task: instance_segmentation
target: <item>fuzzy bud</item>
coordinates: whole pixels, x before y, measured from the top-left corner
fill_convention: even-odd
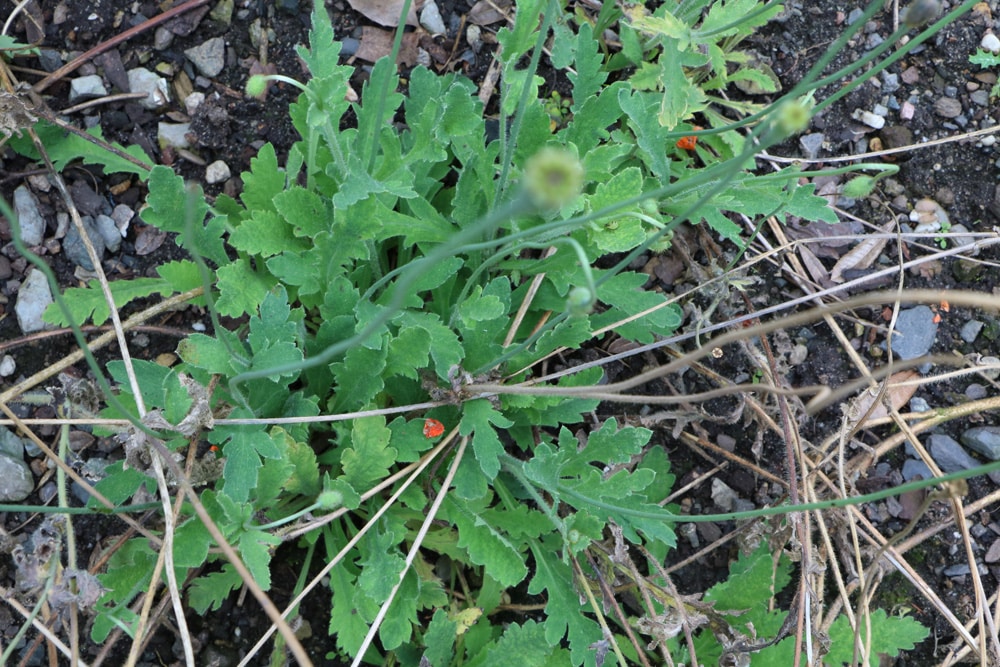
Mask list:
[[[570,202],[581,192],[585,170],[576,155],[564,149],[551,147],[545,147],[527,160],[524,171],[524,182],[532,202],[541,209],[546,210],[556,209]]]
[[[571,316],[584,316],[590,313],[594,303],[594,296],[588,287],[578,286],[571,289],[567,297],[566,308]]]
[[[869,176],[856,176],[846,183],[842,189],[842,194],[853,199],[866,197],[872,193],[876,184],[876,179]]]
[[[317,505],[321,510],[328,511],[335,509],[343,504],[343,494],[337,491],[331,490],[320,493],[317,499]]]
[[[248,96],[258,98],[264,94],[267,88],[267,78],[261,75],[253,75],[247,81],[245,89]]]

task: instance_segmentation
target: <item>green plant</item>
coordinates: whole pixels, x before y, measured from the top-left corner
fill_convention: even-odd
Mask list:
[[[780,667],[794,664],[794,619],[788,617],[796,612],[796,604],[790,612],[773,610],[773,600],[792,582],[792,564],[778,537],[788,533],[779,529],[767,540],[760,540],[758,546],[742,554],[731,566],[729,579],[710,587],[699,605],[690,611],[689,625],[695,631],[694,644],[699,664],[747,664]],[[883,610],[875,610],[871,615],[872,653],[894,657],[902,650],[908,650],[927,637],[930,631],[911,618],[903,616],[888,616]],[[815,647],[822,642],[828,643],[829,651],[823,657],[822,664],[832,667],[855,663],[854,649],[855,635],[845,616],[841,615],[831,625],[824,639],[818,636],[809,639]],[[682,637],[671,636],[668,640],[675,648],[670,652],[683,660],[691,660]]]
[[[984,69],[994,67],[1000,65],[1000,53],[995,53],[982,48],[978,48],[975,54],[969,55],[969,62],[978,66]],[[990,98],[994,99],[1000,96],[1000,82],[994,84],[990,91]]]
[[[529,396],[477,390],[485,382],[537,380],[539,361],[608,333],[643,344],[670,334],[681,322],[680,310],[644,287],[646,275],[623,270],[640,252],[665,246],[678,223],[703,221],[720,236],[742,246],[746,239],[726,213],[835,219],[794,167],[762,178],[749,171],[754,141],[768,147],[803,127],[809,116],[808,85],[760,111],[747,142],[718,114],[719,159],[700,162],[673,146],[708,95],[733,80],[727,61],[754,80],[735,47],[747,31],[737,19],[746,11],[749,29],[776,7],[740,2],[703,3],[685,20],[699,29],[683,28],[664,11],[640,26],[651,38],[638,55],[656,54],[656,63],[629,80],[607,84],[608,66],[586,21],[572,34],[556,3],[519,2],[514,28],[500,30],[504,70],[499,141],[488,141],[483,109],[469,80],[416,68],[402,96],[392,58],[377,62],[357,104],[345,101],[351,69],[337,64],[340,49],[320,2],[314,10],[310,46],[298,52],[312,75],[290,113],[302,139],[282,158],[267,144],[252,162],[239,201],[222,195],[211,206],[165,166],[151,169],[145,222],[173,233],[194,260],[163,265],[157,277],[112,286],[116,307],[140,296],[204,287],[204,304],[242,324],[232,332],[216,322],[212,335],[193,335],[178,346],[182,364],[172,370],[136,361],[138,395],[130,387],[125,364],[108,366],[123,406],[106,408],[104,416],[133,418],[146,409],[145,428],[158,428],[167,452],[176,452],[202,437],[221,449],[218,462],[211,455],[196,469],[205,511],[265,590],[274,547],[299,537],[310,555],[321,548],[330,562],[331,625],[340,653],[371,661],[491,664],[514,651],[537,662],[594,664],[593,646],[618,634],[603,630],[600,605],[581,606],[576,589],[590,590],[579,560],[614,530],[661,562],[673,545],[676,513],[659,505],[673,485],[667,453],[649,443],[650,431],[607,419],[582,441],[569,429],[598,406],[596,397]],[[216,607],[244,580],[214,552],[204,520],[185,506],[173,536],[174,568],[212,567],[189,585],[189,602],[200,613]],[[107,588],[91,636],[100,642],[116,624],[134,632],[137,618],[125,605],[148,584],[156,555],[147,540],[134,540],[117,553],[102,581]],[[116,504],[154,487],[152,463],[160,453],[136,432],[127,437],[126,461],[110,467],[99,489]],[[556,67],[572,68],[573,102],[555,129],[539,93],[535,70],[550,27],[560,36]],[[458,431],[447,436],[449,475],[428,477],[424,487],[396,486],[390,503],[382,484],[410,464],[442,462],[446,450],[424,432],[427,417]],[[525,582],[528,595],[545,595],[546,623],[490,623],[507,591]],[[49,321],[71,324],[106,318],[110,310],[94,285],[70,291],[72,310],[51,309]],[[712,68],[691,64],[678,91],[699,103],[677,107],[674,88],[645,85],[651,71],[667,72],[697,49],[708,42]],[[603,373],[595,367],[560,379],[553,389],[597,386]],[[316,512],[334,512],[338,518],[308,531]],[[329,427],[309,427],[308,417],[335,415]],[[278,424],[230,423],[239,420],[288,420]],[[374,625],[381,641],[377,649],[369,643]],[[343,127],[350,108],[357,126]],[[214,413],[231,421],[212,426]]]

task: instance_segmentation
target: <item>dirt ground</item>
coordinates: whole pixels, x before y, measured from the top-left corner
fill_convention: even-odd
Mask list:
[[[152,112],[129,100],[73,114],[75,121],[100,123],[106,137],[126,145],[139,144],[213,195],[240,191],[239,175],[264,141],[274,144],[280,157],[297,138],[286,116],[295,89],[276,85],[264,103],[244,97],[241,92],[252,66],[267,63],[290,77],[303,76],[293,47],[307,40],[309,2],[237,1],[235,19],[227,26],[205,15],[184,34],[180,27],[167,47],[156,48],[154,31],[141,33],[112,49],[100,71],[87,65],[76,74],[109,71],[114,61],[126,70],[141,63],[167,65],[175,82],[184,75],[209,101],[189,117],[181,101]],[[871,110],[885,99],[887,86],[864,85],[815,118],[809,132],[825,135],[819,158],[867,152],[876,148],[939,139],[1000,121],[995,102],[979,105],[971,94],[990,87],[996,76],[967,62],[995,20],[988,7],[957,20],[930,43],[887,70],[898,77],[897,101],[915,100],[913,118],[903,123],[893,108],[885,128],[877,131],[855,120],[855,110]],[[845,208],[845,216],[882,224],[892,215],[904,215],[921,198],[932,198],[943,206],[953,222],[973,232],[992,232],[1000,222],[1000,199],[997,195],[998,145],[979,138],[947,143],[894,156],[901,171],[874,196]],[[850,1],[836,10],[826,3],[790,2],[787,13],[749,41],[790,89],[846,26],[846,17],[862,4]],[[27,9],[41,20],[43,45],[67,59],[162,11],[150,1],[32,0]],[[252,603],[233,597],[219,612],[189,619],[205,664],[232,665],[269,623]],[[20,280],[26,267],[7,244],[3,250],[10,272],[0,285],[8,301],[0,304],[0,352],[17,351],[18,374],[28,375],[65,354],[70,344],[68,336],[27,343],[13,318],[14,293],[6,293],[8,280]],[[967,310],[944,315],[932,352],[997,355],[997,317]],[[818,327],[805,344],[809,355],[788,374],[791,385],[838,385],[857,375],[830,332]],[[977,270],[968,271],[953,257],[906,276],[906,287],[993,289],[1000,284],[996,246],[981,253]],[[732,444],[731,451],[779,475],[784,474],[784,445],[777,438],[747,439],[745,424],[706,421],[698,425],[707,441]],[[921,573],[959,609],[972,598],[970,581],[944,574],[944,567],[957,561],[951,534],[942,532],[921,546]],[[150,251],[142,223],[134,223],[120,251],[107,259],[111,278],[144,275],[176,253],[173,243],[163,243]],[[455,43],[455,28],[471,5],[452,1],[438,3],[451,36],[433,38],[442,53],[459,55],[447,64],[481,82],[490,60],[488,49],[474,53],[462,39]],[[681,593],[701,592],[727,575],[732,549],[721,548],[676,571]],[[895,662],[899,665],[933,665],[954,631],[927,606],[912,603],[910,610],[933,631],[930,639]],[[675,440],[668,423],[654,436],[668,446],[678,489],[714,468],[719,460],[698,454]],[[137,208],[145,195],[142,185],[104,177],[97,170],[73,168],[67,180],[85,183],[102,198]],[[171,350],[200,313],[172,313],[146,334],[148,343],[136,356],[150,358]],[[226,43],[225,68],[202,82],[183,51],[220,35]],[[291,597],[302,555],[289,545],[277,555],[272,596],[279,607]],[[750,299],[758,310],[797,293],[781,273],[761,268]],[[312,634],[303,641],[311,655],[322,656],[335,649],[326,633],[330,610],[321,598],[302,614],[311,620]],[[157,123],[190,120],[195,140],[187,152],[157,148]],[[732,465],[716,476],[744,498],[767,498],[762,477]],[[892,13],[880,13],[863,36],[837,56],[830,68],[855,61],[877,36],[892,32]],[[103,537],[116,531],[110,518],[77,519],[80,556],[86,561]],[[0,156],[0,192],[7,200],[36,166],[6,153]],[[357,38],[370,23],[339,0],[329,5],[339,38]],[[156,635],[139,664],[173,664],[178,657],[168,623]],[[967,379],[926,386],[919,395],[932,406],[952,405],[967,393]],[[802,423],[802,436],[815,443],[840,428],[841,414],[835,406]],[[898,483],[903,457],[898,452],[867,473],[872,489]],[[994,507],[977,516],[984,548],[999,537]],[[876,507],[868,511],[887,535],[905,528],[907,521]],[[689,508],[714,511],[710,485],[701,485],[683,499]],[[66,286],[77,284],[72,263],[55,247],[49,257]],[[251,42],[247,26],[260,17],[274,33],[265,48]],[[959,100],[965,125],[934,112],[940,97]],[[44,92],[50,107],[67,109],[69,84],[61,81]],[[205,182],[206,164],[224,160],[234,176],[219,183]],[[711,367],[727,378],[736,378],[748,370],[743,361],[722,360]],[[959,334],[973,317],[984,322],[986,334],[969,344]],[[734,529],[732,524],[699,524],[702,544]],[[996,482],[981,477],[970,484],[969,503],[995,489]],[[21,622],[0,605],[0,630],[8,640]],[[606,407],[601,414],[638,422],[646,411]],[[697,272],[682,270],[668,290],[680,292],[697,281]],[[690,231],[687,241],[697,259],[708,262],[703,236]],[[14,73],[29,83],[41,77],[38,61],[30,60]],[[771,151],[775,156],[803,157],[803,147],[794,139]],[[732,413],[733,401],[720,400],[703,406],[708,415]],[[43,211],[51,215],[62,208],[54,192],[40,195]],[[609,369],[621,379],[659,356]],[[699,551],[683,539],[672,557],[677,564]],[[991,591],[1000,583],[1000,567],[993,563],[983,581]],[[864,331],[856,335],[873,366],[880,364]],[[26,515],[4,515],[4,529],[15,534]],[[355,89],[362,86],[370,63],[356,60]],[[13,575],[6,557],[0,564],[0,576],[8,586]],[[896,245],[890,242],[882,254],[895,262]],[[979,415],[980,424],[997,424],[997,415]],[[820,258],[829,269],[841,249]],[[13,34],[24,40],[24,22],[18,21]],[[655,386],[649,392],[676,391],[678,386]],[[0,227],[0,242],[9,242],[9,230]],[[913,594],[885,585],[905,600]],[[876,320],[882,315],[874,309],[861,314]],[[957,438],[961,425],[942,431]]]

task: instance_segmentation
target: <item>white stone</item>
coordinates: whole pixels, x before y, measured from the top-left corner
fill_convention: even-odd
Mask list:
[[[1000,39],[994,33],[988,33],[982,38],[981,47],[985,50],[994,53],[1000,52]]]
[[[197,109],[205,100],[205,94],[199,91],[200,92],[194,92],[187,96],[184,102],[186,111],[189,116],[193,115]]]
[[[148,109],[156,109],[163,106],[169,102],[169,92],[167,80],[144,68],[135,68],[127,72],[130,90],[134,93],[142,92],[147,93],[147,97],[141,100],[139,104]]]
[[[123,204],[119,204],[112,212],[111,216],[115,223],[123,239],[127,234],[131,220],[135,215],[133,210],[129,207]]]
[[[12,356],[8,355],[4,355],[2,359],[0,359],[0,376],[7,377],[12,376],[16,369],[16,363]]]
[[[856,110],[853,115],[854,119],[859,121],[866,125],[875,129],[882,129],[886,123],[885,118],[869,111],[865,110]]]
[[[429,32],[436,35],[446,33],[446,28],[438,8],[435,2],[431,1],[426,4],[420,13],[419,20],[420,24]]]
[[[53,300],[49,284],[44,274],[33,267],[18,291],[15,312],[21,331],[26,334],[44,330],[53,327],[42,320],[42,315]]]
[[[161,148],[169,146],[175,148],[188,148],[190,143],[186,135],[190,130],[190,123],[168,123],[160,122],[158,125],[158,142]]]
[[[205,173],[205,178],[207,183],[212,184],[220,183],[229,179],[231,175],[230,169],[226,162],[221,160],[217,160],[207,166]]]
[[[102,79],[99,75],[94,74],[75,78],[71,80],[69,98],[72,103],[82,98],[90,98],[106,96],[107,92]]]

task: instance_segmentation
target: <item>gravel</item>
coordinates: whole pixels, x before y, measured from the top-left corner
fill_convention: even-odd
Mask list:
[[[935,341],[938,325],[934,321],[934,314],[928,306],[919,306],[914,308],[901,311],[898,317],[892,340],[893,351],[895,356],[904,360],[913,359],[927,354]]]
[[[14,209],[18,219],[23,242],[28,246],[37,246],[43,242],[45,228],[45,221],[39,209],[39,203],[36,197],[27,187],[22,185],[14,191]]]
[[[48,281],[42,272],[32,268],[17,293],[17,301],[15,307],[15,312],[18,323],[23,333],[27,334],[43,330],[52,327],[43,321],[42,316],[47,307],[53,302],[52,296]]]
[[[960,437],[962,444],[971,449],[994,461],[1000,460],[1000,427],[996,426],[984,426],[969,429],[962,433]]]

